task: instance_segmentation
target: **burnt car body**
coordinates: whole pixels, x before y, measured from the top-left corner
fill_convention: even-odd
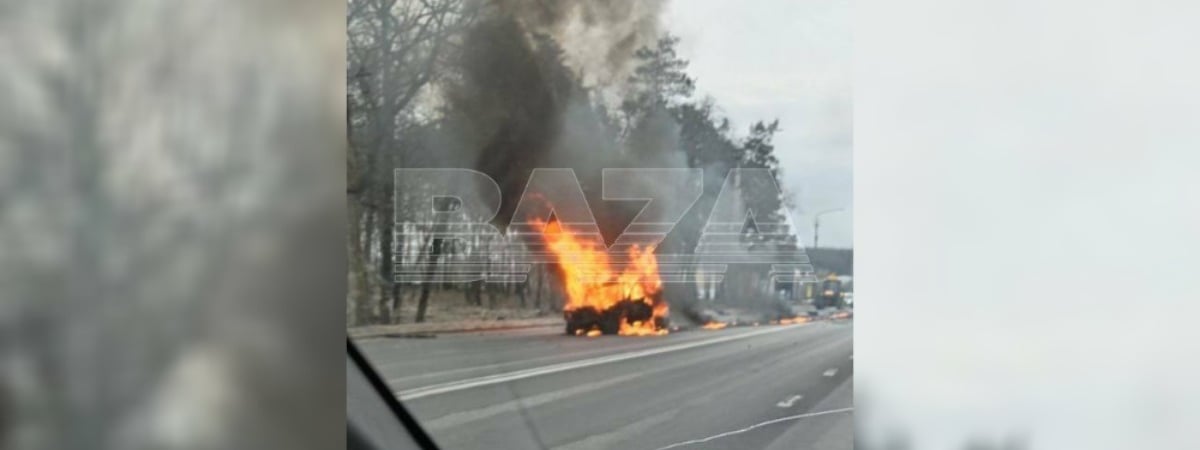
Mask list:
[[[647,323],[653,321],[656,329],[663,329],[668,326],[667,319],[663,317],[655,317],[653,304],[641,299],[624,299],[609,308],[602,310],[589,306],[564,311],[564,318],[566,322],[566,335],[577,335],[595,329],[606,335],[614,335],[619,333],[622,321],[630,323],[638,322]]]

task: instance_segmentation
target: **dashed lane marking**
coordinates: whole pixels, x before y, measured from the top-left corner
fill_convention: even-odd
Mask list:
[[[804,398],[800,395],[794,395],[783,401],[777,402],[776,406],[780,408],[790,408],[794,403]]]

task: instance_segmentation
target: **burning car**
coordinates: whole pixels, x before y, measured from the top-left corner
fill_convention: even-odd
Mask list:
[[[652,305],[640,299],[623,299],[605,310],[600,310],[592,306],[586,306],[564,311],[564,318],[566,322],[566,334],[571,335],[581,335],[597,329],[601,334],[624,334],[628,335],[657,334],[657,330],[666,330],[668,325],[667,317],[656,317]]]
[[[555,222],[537,222],[548,249],[554,254],[557,264],[557,273],[566,294],[566,301],[563,308],[567,335],[616,334],[630,336],[667,335],[669,309],[662,295],[663,291],[653,247],[631,247],[626,255],[611,255],[607,250],[588,243],[574,235]],[[611,261],[610,258],[622,256],[623,261]]]

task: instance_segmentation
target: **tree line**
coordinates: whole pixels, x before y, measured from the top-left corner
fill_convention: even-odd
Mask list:
[[[415,192],[393,192],[392,170],[399,167],[463,167],[481,170],[497,179],[506,194],[500,220],[512,213],[508,192],[521,189],[529,171],[540,163],[559,167],[588,160],[592,167],[603,164],[702,168],[705,194],[660,246],[660,252],[685,253],[696,246],[711,206],[730,168],[767,168],[778,179],[781,172],[772,139],[782,128],[777,120],[756,122],[739,134],[712,98],[698,98],[687,61],[678,55],[679,38],[666,34],[633,52],[628,77],[612,85],[586,85],[553,37],[523,29],[518,21],[494,11],[485,0],[351,0],[348,4],[347,125],[349,144],[347,171],[349,290],[346,309],[350,326],[425,320],[432,292],[459,292],[466,304],[489,307],[504,299],[515,300],[518,306],[552,310],[561,306],[561,295],[556,290],[552,267],[535,267],[526,284],[432,283],[409,287],[391,280],[395,262],[424,264],[431,270],[456,257],[486,250],[495,243],[480,238],[469,242],[448,242],[407,232],[399,240],[394,217],[421,214],[417,211],[394,211],[397,195],[420,195]],[[788,200],[774,186],[742,185],[742,198],[754,211],[768,211],[780,219]],[[581,172],[580,179],[590,197],[599,195],[599,173]],[[669,289],[668,298],[695,296],[685,285]],[[411,298],[416,301],[413,317],[400,317],[401,306]],[[754,245],[796,245],[794,234],[780,242],[750,242]],[[762,286],[763,280],[756,278],[740,285],[752,290]],[[615,216],[598,202],[593,202],[600,216]],[[749,268],[744,274],[729,273],[726,280],[754,276]]]

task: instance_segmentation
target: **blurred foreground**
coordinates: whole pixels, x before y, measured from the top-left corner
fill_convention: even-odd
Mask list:
[[[344,241],[344,134],[344,10],[338,2],[230,1],[178,2],[151,0],[88,2],[50,1],[0,3],[0,197],[0,448],[330,448],[344,445],[343,355]]]

